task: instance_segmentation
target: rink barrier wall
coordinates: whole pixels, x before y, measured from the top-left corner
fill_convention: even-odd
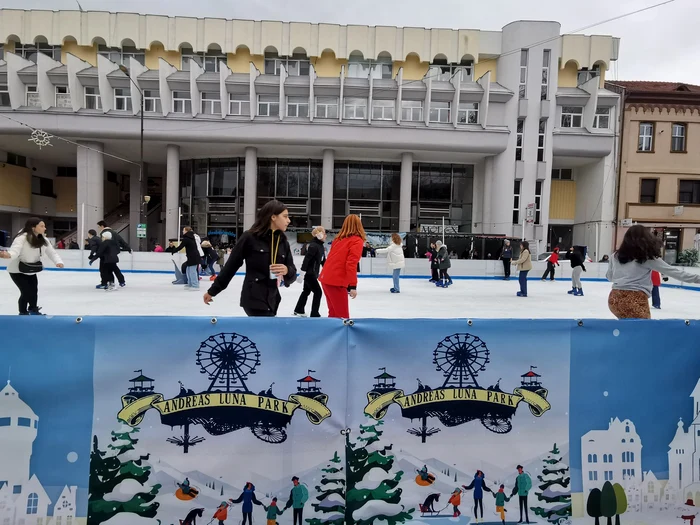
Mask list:
[[[691,452],[695,429],[692,423],[700,397],[700,321],[669,320],[365,319],[141,317],[34,317],[0,316],[2,383],[0,387],[0,477],[16,492],[0,491],[1,513],[14,525],[55,525],[68,512],[78,524],[172,525],[196,507],[205,509],[196,522],[207,523],[221,503],[240,496],[244,482],[254,480],[258,499],[266,506],[276,496],[282,508],[291,496],[294,475],[309,491],[302,524],[317,525],[333,516],[350,525],[384,522],[465,525],[465,519],[454,520],[447,499],[481,470],[491,491],[503,482],[509,495],[515,486],[518,464],[531,479],[527,506],[531,523],[570,523],[588,525],[598,522],[589,493],[602,489],[608,518],[613,508],[623,523],[679,524],[678,516],[699,515],[697,507],[682,508],[696,494],[693,460],[668,451],[686,446]],[[540,497],[550,484],[540,474],[554,459],[563,483],[555,506]],[[651,478],[666,491],[657,506],[641,505],[634,494],[645,493]],[[441,494],[437,515],[422,520],[419,505],[432,493]],[[199,493],[195,500],[183,501],[177,485],[187,477]],[[473,492],[462,492],[461,514],[471,516]],[[518,497],[505,504],[511,523],[518,515]],[[417,472],[424,464],[435,479],[427,487]],[[242,506],[231,505],[228,522],[238,523]],[[484,498],[484,516],[494,516],[494,498]],[[265,510],[254,506],[253,523],[265,524]],[[623,467],[644,474],[644,479],[625,478]],[[291,525],[291,509],[278,519],[281,525]],[[609,475],[593,477],[591,471],[612,472],[610,486],[605,486]],[[542,515],[555,507],[561,513],[548,520]],[[602,464],[603,454],[611,454],[615,462]]]

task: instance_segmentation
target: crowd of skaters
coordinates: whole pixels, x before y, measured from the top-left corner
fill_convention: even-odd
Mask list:
[[[185,252],[186,260],[180,268],[175,265],[176,279],[173,284],[184,284],[186,290],[199,291],[201,274],[208,275],[213,282],[203,296],[204,303],[209,304],[227,288],[237,271],[245,264],[245,275],[239,304],[248,316],[275,317],[281,301],[280,286],[290,287],[295,281],[304,285],[293,314],[304,317],[307,300],[313,294],[310,317],[320,317],[321,298],[325,295],[330,317],[350,318],[349,301],[357,296],[359,262],[363,255],[373,252],[386,255],[393,282],[390,293],[401,294],[400,275],[405,263],[401,236],[394,232],[389,246],[375,250],[367,245],[367,236],[359,216],[351,214],[346,217],[327,254],[325,250],[326,231],[321,227],[313,228],[313,240],[307,248],[300,272],[296,269],[292,250],[285,234],[290,221],[288,207],[276,200],[271,200],[258,211],[254,225],[242,234],[234,246],[215,248],[208,239],[202,239],[188,226],[183,228],[181,241],[171,240],[167,249],[155,249],[170,253]],[[650,318],[649,297],[654,308],[661,308],[659,290],[661,275],[690,283],[700,283],[700,275],[669,265],[662,259],[660,242],[647,227],[635,225],[627,231],[619,248],[608,261],[607,279],[613,283],[608,302],[609,309],[617,318]],[[20,315],[41,315],[37,302],[38,294],[37,274],[43,270],[41,256],[46,254],[58,268],[64,268],[61,258],[45,237],[46,226],[40,218],[30,218],[7,250],[0,251],[0,258],[9,259],[8,272],[20,292],[18,307]],[[99,260],[101,282],[96,288],[112,291],[127,284],[118,266],[120,251],[132,252],[127,242],[104,222],[97,223],[99,231],[90,230],[86,240],[91,264]],[[522,298],[528,297],[528,275],[533,266],[528,241],[520,241],[519,257],[515,260],[510,241],[506,240],[499,258],[503,261],[505,280],[509,280],[511,265],[516,267],[520,289],[516,295]],[[431,273],[430,282],[445,289],[452,285],[450,253],[442,240],[431,242],[427,254]],[[574,296],[583,296],[581,274],[586,271],[584,254],[577,248],[571,248],[565,255],[572,268],[572,288],[568,293]],[[556,247],[546,260],[547,268],[541,280],[553,279],[561,258]],[[217,276],[215,262],[222,268]]]

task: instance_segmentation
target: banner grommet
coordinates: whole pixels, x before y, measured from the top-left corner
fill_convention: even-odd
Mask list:
[[[216,324],[218,322],[217,318],[213,317],[212,319],[211,317],[211,321],[210,319],[211,324]]]
[[[577,323],[578,326],[580,327],[584,326],[584,324],[583,320],[578,320]]]
[[[473,325],[473,321],[470,319],[469,318],[467,322],[468,326],[472,326]]]
[[[684,321],[686,326],[690,326],[690,320],[685,319],[687,320]]]
[[[76,320],[75,320],[77,324],[80,324],[83,320],[83,318],[81,317],[77,317]]]

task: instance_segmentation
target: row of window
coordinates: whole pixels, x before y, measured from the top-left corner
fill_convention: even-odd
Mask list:
[[[598,481],[598,472],[596,471],[589,471],[589,481]],[[604,471],[604,480],[607,481],[613,481],[613,471]]]
[[[17,420],[17,426],[23,427],[32,428],[32,421],[30,418],[18,417]],[[11,426],[12,422],[12,418],[8,417],[2,417],[0,420],[0,427],[7,427]],[[33,426],[35,429],[38,428],[38,420],[35,420]]]
[[[641,122],[639,125],[638,148],[638,152],[654,152],[655,123],[651,122]],[[687,125],[683,123],[675,123],[672,125],[671,146],[671,152],[682,153],[687,152],[686,147]]]
[[[538,180],[535,187],[535,199],[533,212],[535,216],[527,217],[535,223],[533,224],[540,224],[541,216],[541,209],[543,186],[544,181]],[[513,216],[513,224],[521,224],[520,214],[522,182],[522,180],[514,180],[514,193]]]
[[[700,180],[680,180],[678,186],[678,204],[700,204]],[[658,189],[659,179],[645,179],[640,179],[640,195],[639,202],[643,204],[653,204],[657,203],[658,195]]]
[[[588,454],[587,461],[588,459],[588,463],[597,463],[598,461],[598,455],[596,454]],[[603,454],[603,462],[606,463],[611,463],[613,462],[613,458],[612,454]],[[624,457],[624,452],[623,454],[623,459]]]
[[[547,100],[548,96],[550,72],[551,50],[545,48],[542,55],[540,100]],[[520,68],[519,87],[519,99],[527,99],[527,81],[528,71],[529,49],[522,49],[521,52]]]
[[[538,132],[537,161],[542,162],[544,161],[545,151],[546,127],[547,119],[540,119],[539,123]],[[515,157],[518,161],[523,160],[524,126],[525,124],[525,119],[518,119],[516,127],[516,142]]]
[[[583,119],[584,107],[580,106],[563,106],[560,123],[560,128],[579,128],[583,127]],[[594,117],[593,128],[598,129],[610,129],[610,107],[597,107],[596,112]]]

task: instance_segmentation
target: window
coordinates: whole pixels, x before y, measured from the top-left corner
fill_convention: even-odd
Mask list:
[[[544,50],[543,53],[542,76],[541,81],[541,100],[547,100],[548,96],[548,86],[549,74],[551,51],[549,50]]]
[[[12,425],[11,424],[11,418],[9,417],[4,417],[0,418],[0,427],[4,427]]]
[[[672,133],[671,152],[686,152],[686,124],[672,124]]]
[[[128,111],[132,110],[132,105],[130,89],[128,88],[115,88],[115,110],[122,111]]]
[[[647,489],[649,493],[654,493],[655,490],[654,483],[650,481],[648,484],[648,485]]]
[[[210,93],[202,92],[201,95],[201,113],[209,115],[221,115],[221,102],[219,93]]]
[[[593,128],[600,129],[610,129],[610,107],[597,107],[596,112],[594,117]]]
[[[344,111],[343,116],[347,119],[367,119],[367,99],[361,98],[344,97]]]
[[[316,97],[316,118],[322,118],[337,119],[339,114],[338,111],[338,106],[339,102],[337,97]]]
[[[395,120],[395,100],[373,100],[372,114],[372,118],[376,120]]]
[[[22,486],[20,485],[14,485],[13,488],[13,494],[20,494],[22,491]]]
[[[543,181],[537,180],[535,188],[535,224],[540,224],[541,212],[541,205],[543,185]]]
[[[653,149],[653,140],[654,124],[647,122],[641,122],[639,125],[639,134],[638,151],[643,152],[651,152]]]
[[[463,124],[477,124],[479,117],[479,103],[459,103],[458,112],[458,123]]]
[[[101,110],[102,108],[100,93],[98,87],[85,87],[85,103],[84,105],[86,109],[92,109]]]
[[[162,113],[162,108],[159,90],[143,90],[144,106],[144,111],[147,112]]]
[[[258,116],[268,116],[279,117],[279,97],[275,95],[258,95]]]
[[[18,426],[31,428],[31,419],[22,417],[18,417]]]
[[[229,93],[229,114],[237,116],[250,116],[250,98],[248,94],[239,94]]]
[[[538,135],[538,139],[537,162],[544,162],[545,152],[546,125],[546,119],[540,119],[539,124]]]
[[[180,92],[174,91],[172,95],[173,95],[173,113],[190,113],[190,115],[192,111],[191,102],[190,96],[188,92]]]
[[[116,47],[109,47],[101,44],[98,48],[98,55],[104,56],[111,61],[117,64],[129,65],[129,59],[133,57],[138,62],[143,66],[145,63],[145,49],[139,49],[133,46],[123,46],[122,48]]]
[[[592,69],[585,68],[585,67],[578,71],[577,78],[577,85],[580,85],[588,81],[592,78],[600,76],[599,65],[594,65]]]
[[[279,76],[280,72],[280,67],[283,66],[289,76],[308,76],[310,69],[310,61],[305,53],[295,53],[290,57],[279,57],[277,52],[265,52],[264,71],[265,75],[275,75]]]
[[[608,462],[608,458],[607,454],[604,454],[603,457],[603,462],[606,463]]]
[[[301,117],[308,118],[309,114],[309,97],[289,96],[287,99],[287,116],[292,117]]]
[[[69,90],[68,86],[55,86],[55,107],[63,107],[68,108],[72,107],[71,99]]]
[[[27,167],[27,161],[26,157],[12,153],[7,152],[7,164],[23,167]]]
[[[521,182],[519,179],[514,182],[514,193],[513,216],[513,224],[519,224],[520,204]],[[589,455],[589,462],[592,462],[592,457],[593,456]]]
[[[597,481],[598,477],[597,476],[597,471],[589,471],[589,481]]]
[[[31,493],[27,499],[27,508],[26,515],[33,515],[37,514],[38,510],[38,506],[39,500],[37,493]]]
[[[381,57],[376,60],[369,59],[365,59],[361,52],[352,52],[349,58],[348,65],[348,72],[347,76],[353,78],[368,78],[371,76],[376,79],[391,79],[393,74],[393,63],[391,57]]]
[[[528,49],[522,49],[521,52],[520,70],[519,89],[519,99],[526,99],[527,68],[528,64]]]
[[[524,119],[517,119],[516,138],[516,161],[523,160],[523,141],[524,123]]]
[[[561,127],[564,128],[581,128],[582,126],[583,107],[578,107],[562,106]]]
[[[681,180],[679,184],[679,204],[700,204],[700,180]]]
[[[0,85],[0,106],[5,106],[9,107],[11,105],[10,100],[8,87],[5,83],[5,85]]]
[[[26,88],[26,106],[35,107],[41,107],[41,103],[37,87],[36,85],[27,85]]]
[[[0,44],[0,60],[4,60],[4,45],[2,44]],[[0,489],[1,487],[1,482],[0,484]]]
[[[641,179],[640,184],[640,203],[656,203],[657,189],[658,179]]]
[[[573,169],[554,169],[551,171],[552,179],[559,180],[573,180]]]
[[[25,44],[15,43],[15,54],[20,56],[35,63],[37,62],[37,54],[42,53],[59,62],[61,58],[61,46],[54,46],[47,43]]]
[[[206,52],[194,52],[192,48],[185,47],[181,48],[182,62],[182,71],[190,71],[190,63],[194,62],[200,66],[206,72],[211,72],[215,73],[219,72],[220,67],[220,63],[227,64],[227,56],[221,52],[220,48],[214,46]]]
[[[407,121],[415,121],[419,122],[423,121],[423,101],[417,100],[402,100],[401,105],[402,114],[401,119]]]
[[[605,481],[613,481],[613,471],[605,471]]]
[[[450,102],[443,102],[431,101],[430,111],[429,116],[430,122],[448,123],[451,121],[450,116],[450,109],[451,105]]]
[[[448,64],[446,59],[435,59],[429,68],[429,76],[435,80],[448,82],[457,75],[459,75],[462,82],[473,82],[473,61],[468,59],[463,59],[459,64],[455,63]]]
[[[593,462],[592,459],[593,455],[592,454],[588,454],[587,459],[588,463],[592,463]]]

